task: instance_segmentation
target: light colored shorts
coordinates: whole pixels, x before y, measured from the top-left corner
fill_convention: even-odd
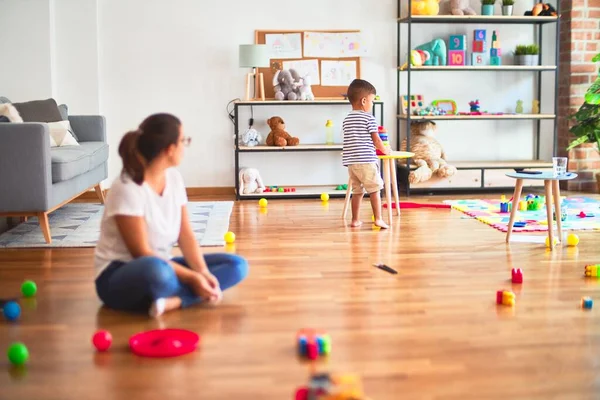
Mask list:
[[[369,194],[382,190],[384,188],[384,184],[380,174],[378,163],[364,163],[362,164],[352,164],[348,166],[348,171],[352,188],[352,193],[357,195],[362,194],[366,191]]]

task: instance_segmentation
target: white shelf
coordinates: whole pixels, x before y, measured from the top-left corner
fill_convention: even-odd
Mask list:
[[[287,146],[283,147],[262,145],[249,147],[250,146],[240,146],[239,149],[240,152],[292,152],[313,151],[341,151],[344,145],[340,144],[335,144],[331,145],[323,144],[301,144],[296,146]]]
[[[519,168],[530,169],[541,168],[543,169],[548,168],[552,168],[553,164],[550,162],[542,160],[517,160],[495,161],[459,161],[447,160],[448,164],[455,166],[458,169],[510,169]],[[416,165],[411,165],[411,169],[416,169]]]
[[[404,23],[408,22],[417,23],[454,23],[458,24],[463,23],[485,23],[496,24],[500,23],[511,24],[542,24],[556,22],[559,17],[547,16],[507,16],[495,15],[491,16],[475,15],[465,15],[461,16],[449,15],[415,15],[410,17],[409,16],[398,18],[398,22]]]
[[[417,72],[430,71],[554,71],[558,68],[552,65],[542,66],[507,65],[495,66],[491,65],[477,66],[468,65],[462,66],[447,66],[412,66],[410,71],[419,71]],[[398,67],[399,71],[407,71],[407,68]]]
[[[555,114],[522,114],[482,115],[437,115],[439,116],[431,115],[423,116],[415,115],[411,115],[409,119],[406,114],[398,115],[398,119],[423,120],[527,120],[550,119],[555,119]]]
[[[288,100],[283,100],[283,101],[272,99],[266,99],[265,101],[259,100],[239,100],[234,102],[235,104],[242,105],[307,105],[350,105],[349,101],[343,98],[319,98],[312,101],[304,101],[298,100],[294,101]],[[373,104],[381,104],[384,103],[380,100],[376,100]]]
[[[276,186],[286,188],[295,188],[296,192],[265,192],[257,194],[240,194],[240,198],[273,198],[296,197],[319,197],[322,193],[326,193],[333,197],[334,195],[341,196],[345,196],[346,190],[334,190],[338,185],[303,186],[287,185],[267,185],[270,186]],[[345,184],[346,182],[340,184]]]

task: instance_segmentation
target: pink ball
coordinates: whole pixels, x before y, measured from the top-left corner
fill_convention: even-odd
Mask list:
[[[99,330],[93,335],[92,342],[95,347],[99,352],[103,352],[109,349],[112,343],[112,336],[109,331],[103,330]]]

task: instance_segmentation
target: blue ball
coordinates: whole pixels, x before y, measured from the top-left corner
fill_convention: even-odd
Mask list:
[[[13,301],[9,301],[4,305],[3,310],[4,315],[6,319],[10,321],[14,321],[18,319],[21,313],[21,309],[18,303],[17,303]]]

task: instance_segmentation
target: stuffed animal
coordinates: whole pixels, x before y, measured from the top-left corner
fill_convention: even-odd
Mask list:
[[[412,184],[427,181],[435,174],[441,178],[450,177],[456,173],[456,167],[447,164],[442,146],[435,138],[436,124],[432,121],[414,121],[411,125],[411,144],[410,151],[416,155],[411,159],[418,168],[409,174],[409,182]],[[406,138],[401,145],[401,150],[406,151]]]
[[[265,189],[264,185],[258,170],[254,168],[242,168],[239,173],[239,189],[241,194],[245,194],[262,193]]]
[[[267,123],[271,129],[271,130],[266,139],[266,144],[269,146],[285,147],[286,146],[295,146],[299,144],[299,139],[290,135],[285,130],[285,124],[282,118],[277,116],[275,116],[267,120]]]
[[[299,99],[303,101],[313,101],[315,98],[311,88],[312,80],[310,76],[306,75],[302,80],[302,86],[300,86],[299,91]]]
[[[470,1],[468,0],[452,0],[450,1],[451,13],[453,15],[476,15],[476,12],[470,6]]]
[[[240,138],[241,144],[242,145],[251,147],[259,145],[262,138],[260,134],[254,128],[250,128],[243,133]]]
[[[439,0],[413,0],[411,7],[411,15],[437,15],[439,12]]]
[[[540,2],[540,3],[535,4],[531,11],[527,11],[523,14],[526,16],[557,16],[557,14],[555,8],[551,5]]]
[[[415,50],[424,52],[427,60],[424,60],[423,65],[440,65],[442,66],[447,65],[447,49],[445,41],[442,39],[434,39],[434,40],[419,46],[415,48]]]
[[[276,100],[297,100],[297,95],[295,91],[295,84],[293,76],[289,70],[278,70],[275,74],[273,78],[273,82]]]

